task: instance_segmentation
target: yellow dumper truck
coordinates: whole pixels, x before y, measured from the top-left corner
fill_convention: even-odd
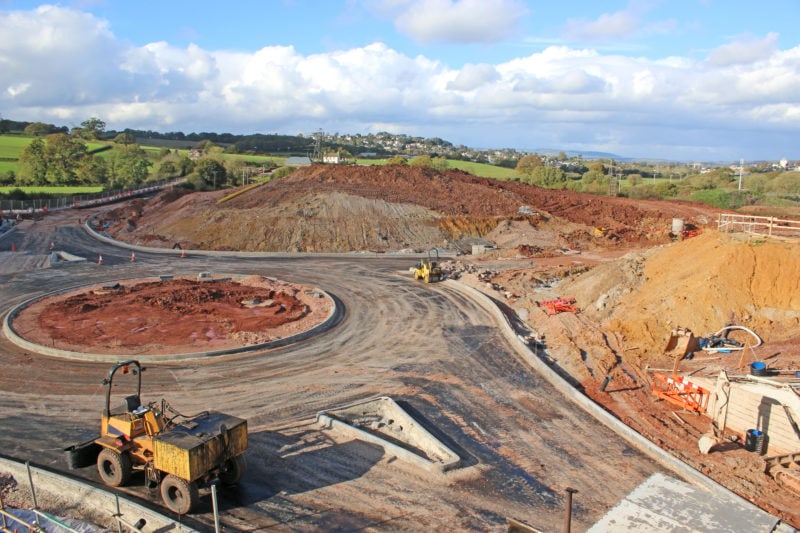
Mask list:
[[[200,486],[217,478],[224,486],[238,483],[246,469],[244,453],[247,448],[247,420],[214,411],[207,411],[191,416],[181,415],[164,400],[143,404],[141,400],[141,372],[144,370],[136,359],[115,364],[103,382],[106,388],[105,407],[100,420],[100,436],[92,441],[66,449],[71,467],[88,466],[89,459],[95,456],[100,479],[109,486],[123,486],[129,482],[135,469],[144,471],[145,484],[151,487],[159,485],[162,498],[168,508],[179,515],[189,513],[198,502]],[[131,375],[136,384],[135,394],[126,395],[121,405],[112,408],[111,401],[114,378],[118,372]]]

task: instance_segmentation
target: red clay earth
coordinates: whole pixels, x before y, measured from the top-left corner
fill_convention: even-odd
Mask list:
[[[153,199],[134,203],[103,214],[100,221],[111,223],[107,233],[118,239],[147,246],[170,247],[179,242],[187,248],[219,250],[345,252],[365,250],[389,251],[404,248],[424,248],[431,244],[429,230],[439,228],[435,246],[464,237],[483,237],[502,220],[524,218],[534,225],[554,219],[574,225],[561,231],[569,247],[576,247],[579,241],[593,241],[590,232],[594,226],[607,228],[615,246],[653,245],[670,241],[670,225],[673,218],[682,218],[688,225],[703,227],[714,224],[720,210],[686,202],[629,199],[585,194],[567,190],[551,190],[516,182],[477,177],[458,170],[443,171],[405,165],[369,166],[341,165],[311,165],[237,196],[224,197],[230,190],[193,194],[177,189],[167,191]],[[523,205],[536,213],[524,217],[519,211]],[[416,211],[396,213],[413,205]]]
[[[144,355],[214,351],[263,343],[304,331],[324,321],[331,305],[327,299],[317,297],[302,287],[258,276],[235,280],[200,281],[181,278],[161,281],[129,280],[110,286],[96,286],[41,300],[22,310],[13,323],[15,330],[29,341],[67,351]]]

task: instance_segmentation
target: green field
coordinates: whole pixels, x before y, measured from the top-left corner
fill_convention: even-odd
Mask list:
[[[449,169],[459,169],[479,177],[484,177],[507,181],[514,179],[517,175],[516,170],[483,163],[448,159],[447,161]],[[387,164],[387,159],[357,159],[356,163],[360,165],[383,165]]]
[[[32,137],[25,137],[6,135],[0,135],[0,158],[18,158],[21,151],[32,141]]]
[[[465,171],[476,176],[491,178],[507,181],[512,179],[518,176],[517,172],[513,169],[481,163],[457,160],[448,160],[449,168],[458,169]]]
[[[0,187],[0,194],[6,194],[13,190],[21,190],[27,194],[71,195],[77,195],[97,193],[104,191],[101,186],[55,186],[51,187],[43,186],[18,187],[13,186]]]
[[[226,159],[241,160],[253,164],[273,163],[279,166],[283,165],[286,159],[285,156],[255,155],[237,154],[226,154],[222,157]]]
[[[8,161],[0,161],[0,174],[6,174],[10,171],[13,171],[15,174],[18,170],[18,165],[16,162]]]

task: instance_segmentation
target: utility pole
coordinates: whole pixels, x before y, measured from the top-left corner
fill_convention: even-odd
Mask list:
[[[743,159],[740,159],[739,174],[738,190],[740,193],[742,189],[742,185],[743,165]]]

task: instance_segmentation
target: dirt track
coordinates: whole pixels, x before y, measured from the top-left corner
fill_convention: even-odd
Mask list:
[[[248,418],[251,431],[248,475],[239,492],[225,494],[222,509],[225,528],[238,531],[315,529],[446,530],[503,530],[508,515],[553,531],[563,522],[564,489],[569,485],[581,491],[575,502],[574,524],[581,528],[588,526],[650,474],[661,469],[593,419],[574,408],[525,366],[514,354],[484,311],[444,285],[429,286],[413,282],[407,274],[407,259],[378,259],[365,262],[357,259],[221,259],[140,254],[132,266],[125,251],[105,247],[86,237],[78,227],[64,220],[64,226],[26,226],[14,238],[20,254],[43,237],[34,230],[51,231],[57,242],[86,256],[102,251],[105,264],[86,263],[51,269],[4,273],[0,278],[0,289],[8,305],[64,285],[206,270],[247,274],[255,272],[327,289],[345,305],[346,317],[334,331],[296,346],[259,354],[183,364],[148,364],[144,394],[154,399],[165,397],[179,410],[188,414],[211,407]],[[93,435],[103,396],[100,384],[108,365],[49,361],[2,342],[0,350],[4,371],[0,377],[0,419],[4,428],[0,442],[6,453],[56,467],[63,466],[62,447]],[[316,411],[378,395],[392,395],[464,458],[465,467],[445,475],[427,474],[405,464],[378,448],[317,429],[313,421]],[[209,526],[208,499],[192,521]],[[141,488],[131,488],[131,493],[158,502]],[[79,473],[97,479],[90,468]]]

